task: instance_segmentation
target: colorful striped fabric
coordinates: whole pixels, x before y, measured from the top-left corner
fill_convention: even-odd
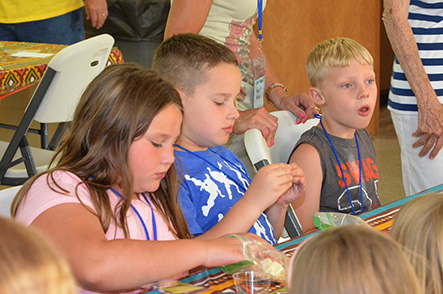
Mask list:
[[[235,287],[231,276],[221,271],[220,268],[213,268],[195,273],[181,280],[183,282],[191,284],[201,288],[193,293],[211,294],[220,293],[235,293]],[[415,198],[430,193],[443,191],[443,184],[417,194],[401,199],[360,215],[359,216],[374,228],[388,234],[394,218],[402,205]],[[277,245],[274,247],[291,257],[299,244],[317,232],[308,235],[304,235]],[[286,294],[286,290],[285,285],[277,283],[271,283],[270,294]],[[150,293],[154,294],[161,293],[168,293],[159,287],[152,286],[148,288],[142,289],[135,293]]]
[[[22,90],[32,85],[40,80],[46,70],[48,64],[54,55],[67,46],[66,45],[20,42],[0,41],[0,99],[8,96],[17,91]],[[108,59],[107,64],[108,65],[116,63],[124,63],[122,54],[118,49],[113,48]],[[37,57],[20,57],[12,56],[13,54],[22,52],[51,54],[51,55],[43,58]]]

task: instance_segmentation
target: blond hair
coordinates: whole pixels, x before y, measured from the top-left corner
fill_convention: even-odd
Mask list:
[[[393,240],[384,234],[366,226],[349,225],[336,228],[331,228],[315,236],[303,246],[295,257],[292,269],[289,293],[298,294],[338,293],[345,294],[383,294],[387,293],[394,294],[420,294],[418,282],[412,267],[398,244]]]
[[[153,60],[152,69],[158,72],[164,78],[171,83],[178,89],[189,95],[193,94],[196,87],[206,81],[206,71],[220,64],[230,64],[238,67],[238,62],[234,53],[227,47],[207,37],[196,34],[188,33],[176,35],[164,41],[156,50]]]
[[[356,41],[349,38],[341,37],[333,38],[322,42],[316,45],[309,53],[307,59],[306,69],[309,80],[312,87],[318,87],[324,79],[324,69],[329,68],[342,67],[346,67],[350,65],[351,59],[355,58],[358,61],[363,65],[373,65],[373,58],[367,49]]]
[[[415,270],[421,286],[425,293],[430,294],[437,294],[443,293],[443,195],[440,193],[432,193],[414,199],[403,205],[399,212],[395,218],[391,231],[391,237],[402,245],[406,254]]]
[[[78,293],[74,278],[68,265],[64,258],[36,231],[30,228],[26,228],[12,220],[0,217],[0,293],[5,294],[27,293],[28,294],[71,294]]]

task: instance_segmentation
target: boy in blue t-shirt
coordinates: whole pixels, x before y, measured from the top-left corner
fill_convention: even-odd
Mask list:
[[[236,58],[230,49],[208,38],[193,34],[181,34],[164,41],[154,54],[153,69],[157,71],[177,89],[181,96],[184,110],[184,116],[181,134],[177,141],[175,153],[182,182],[179,192],[179,200],[192,234],[200,238],[212,238],[232,233],[252,232],[274,245],[282,232],[287,206],[305,190],[304,172],[294,164],[273,164],[259,169],[252,182],[243,164],[230,150],[222,146],[227,143],[229,136],[236,128],[235,121],[240,117],[234,103],[240,91],[241,77]],[[293,193],[286,193],[289,189]]]

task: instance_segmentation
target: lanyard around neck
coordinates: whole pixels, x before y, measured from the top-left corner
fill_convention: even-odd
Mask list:
[[[232,181],[236,183],[239,187],[243,187],[243,185],[239,183],[228,174],[224,172],[217,166],[216,166],[205,158],[201,156],[195,152],[189,150],[181,146],[176,144],[175,146],[199,158],[207,163],[217,170],[221,172],[226,176]],[[208,146],[208,150],[217,155],[227,162],[229,162],[232,166],[236,166],[236,165],[226,158],[224,157],[220,154],[214,151],[210,148]],[[251,180],[247,172],[244,172],[240,169],[237,170],[251,183]]]
[[[156,222],[153,209],[151,204],[148,199],[144,193],[142,193],[142,195],[151,209],[152,220],[152,224],[154,237],[155,242],[157,239],[157,231]],[[130,203],[130,207],[131,207],[138,217],[144,229],[145,234],[148,241],[150,240],[149,234],[145,223],[143,219],[137,209],[131,204]],[[110,190],[119,197],[122,198],[122,195],[117,191],[113,188],[111,186]]]
[[[258,37],[259,47],[261,50],[262,46],[263,39],[262,30],[262,20],[263,4],[263,0],[257,0],[258,2]]]
[[[341,164],[333,144],[327,132],[322,123],[322,116],[318,114],[315,114],[314,117],[319,119],[320,120],[320,124],[324,132],[328,139],[333,151],[339,166],[346,189],[351,206],[353,214],[356,215],[348,187]],[[357,136],[357,132],[355,132],[354,135],[357,147],[359,163],[359,176],[360,190],[361,212],[363,212],[363,203],[362,182],[362,166],[361,157]]]

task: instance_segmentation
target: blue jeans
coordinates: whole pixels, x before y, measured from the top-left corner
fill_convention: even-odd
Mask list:
[[[40,43],[59,44],[70,45],[85,39],[85,34],[83,25],[82,14],[83,7],[66,14],[48,19],[21,23],[9,24],[0,23],[0,41],[16,41]]]

